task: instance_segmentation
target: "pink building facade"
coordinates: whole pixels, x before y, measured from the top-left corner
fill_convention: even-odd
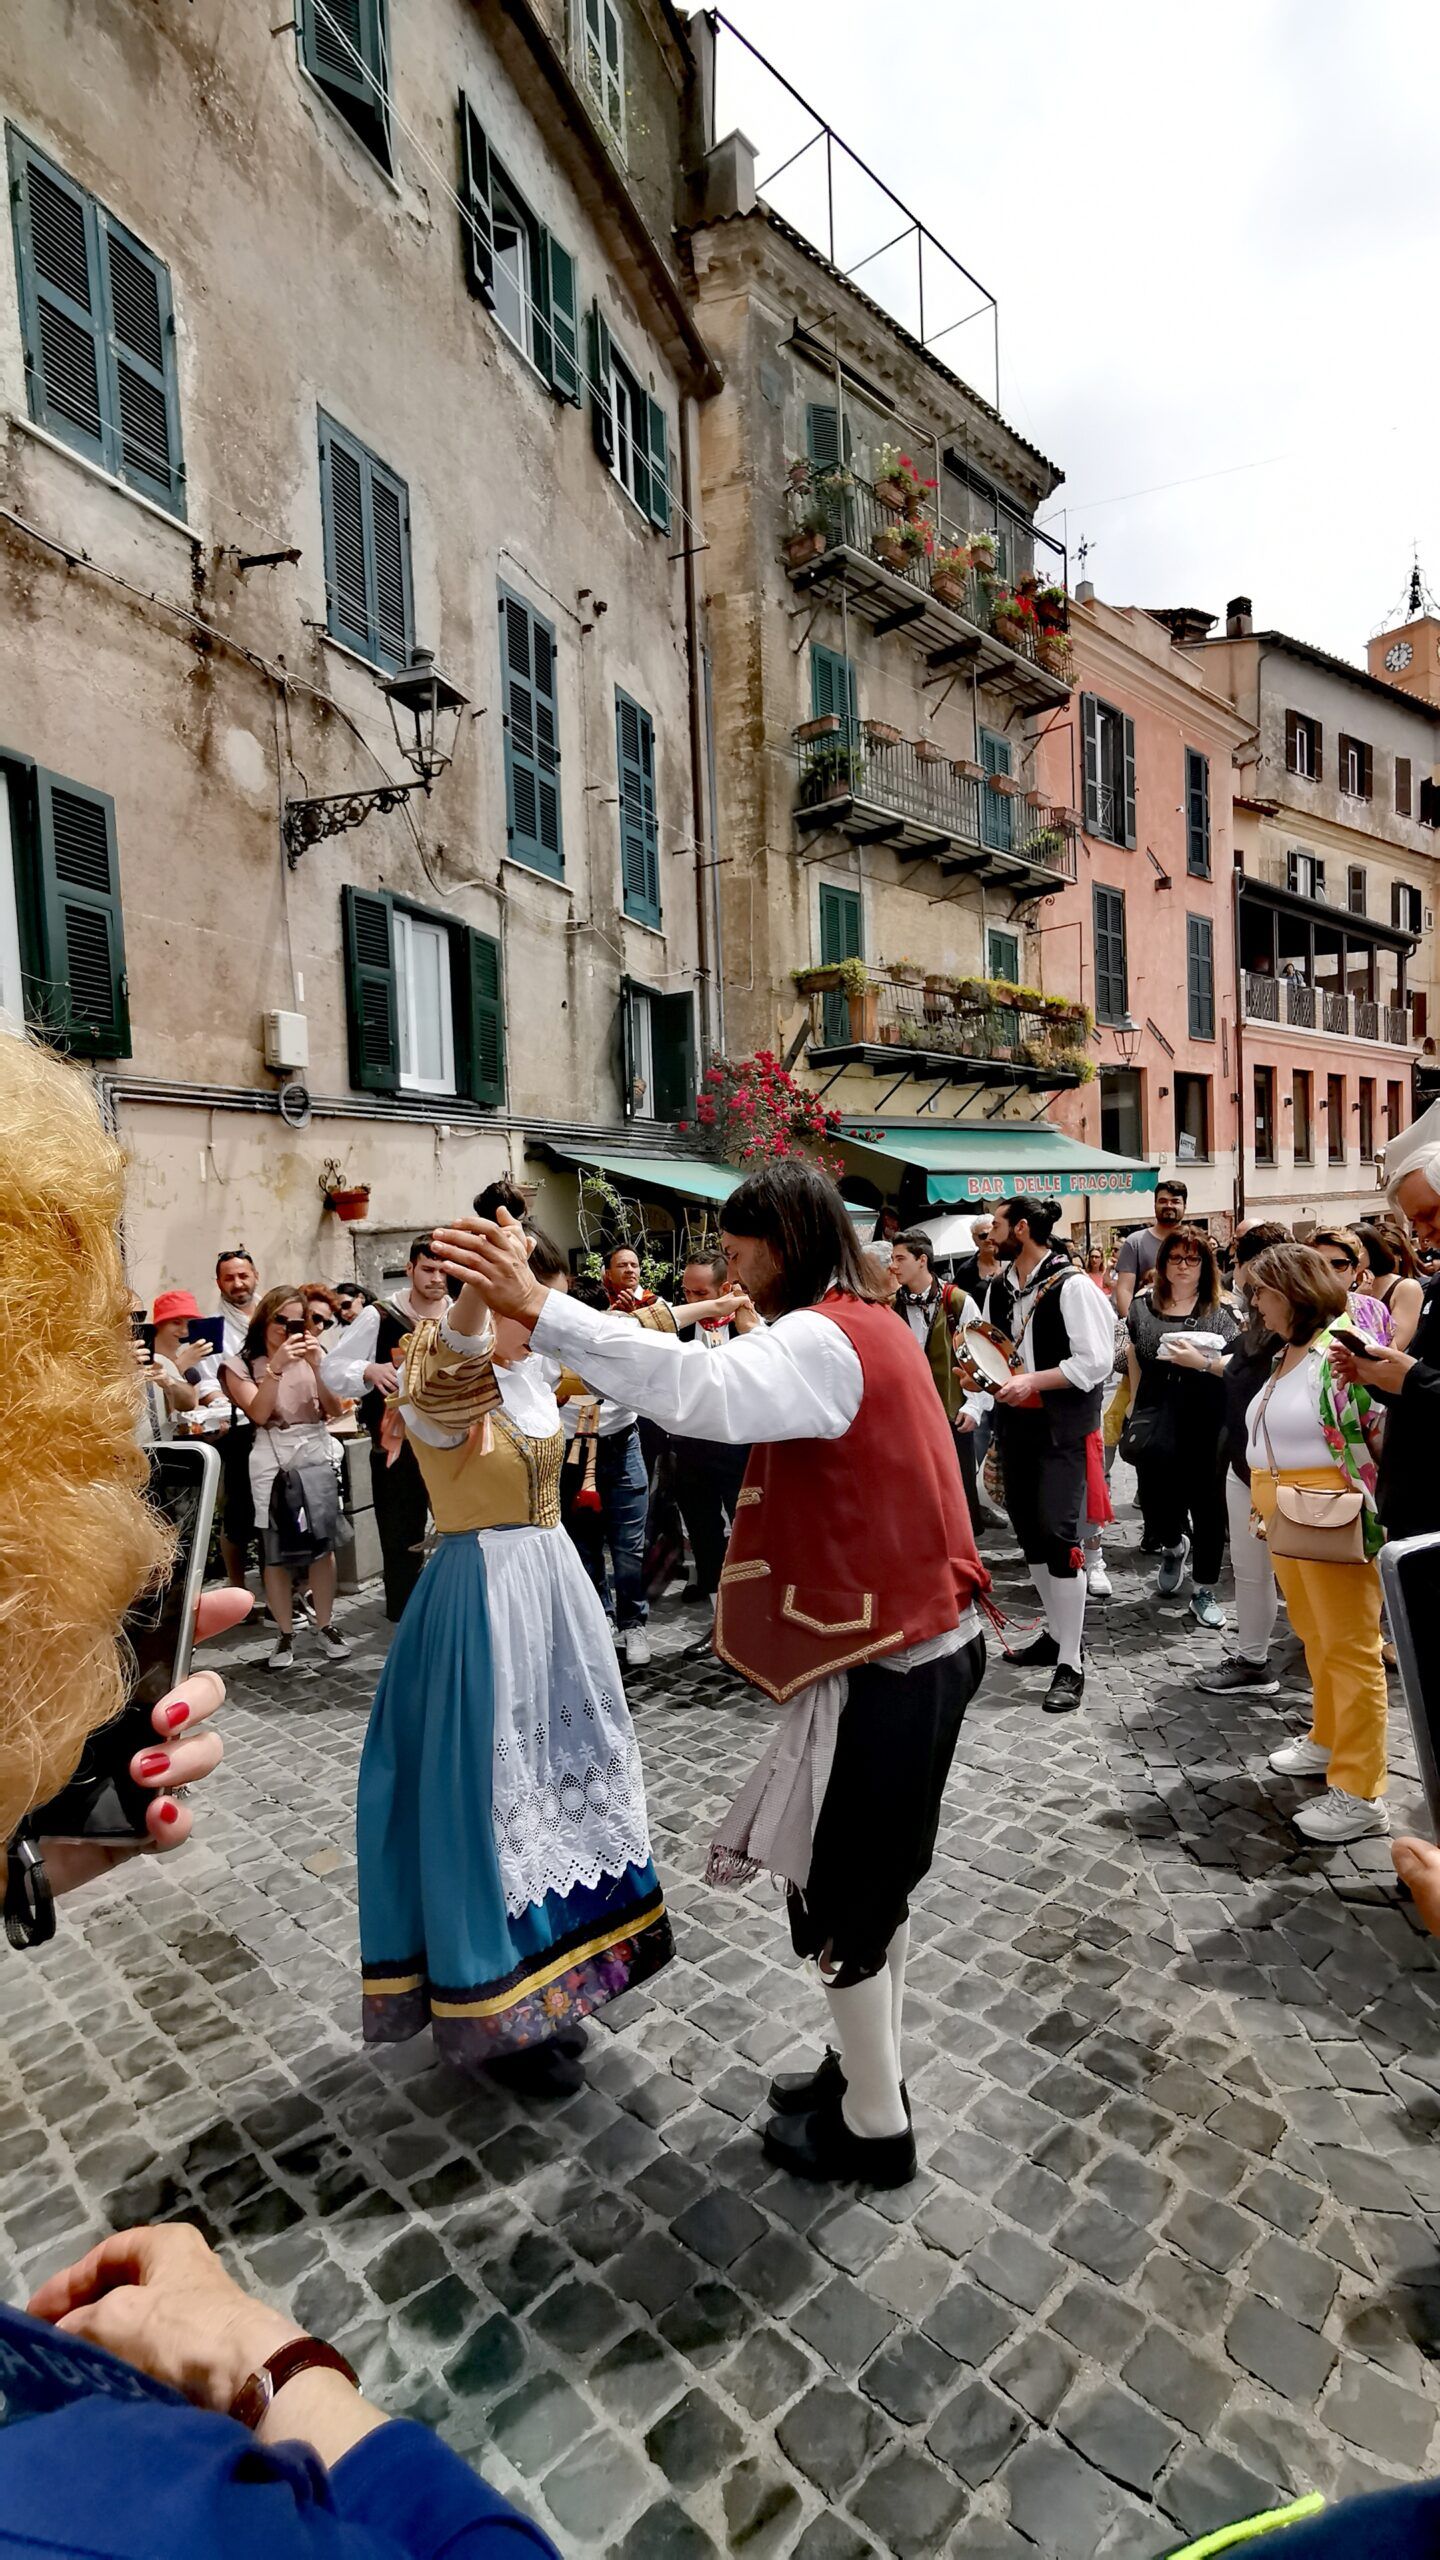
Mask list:
[[[1111,608],[1082,584],[1070,609],[1076,680],[1069,703],[1046,723],[1036,752],[1037,780],[1051,800],[1080,814],[1077,878],[1031,914],[1022,955],[1027,978],[1048,994],[1078,997],[1095,1012],[1094,1080],[1055,1099],[1049,1117],[1068,1134],[1185,1180],[1191,1213],[1220,1239],[1229,1235],[1235,1210],[1237,1127],[1232,819],[1233,760],[1248,731],[1234,706],[1207,685],[1205,665],[1177,642],[1168,623],[1136,607]],[[1091,1224],[1100,1239],[1148,1219],[1151,1199],[1133,1192],[1106,1197]]]

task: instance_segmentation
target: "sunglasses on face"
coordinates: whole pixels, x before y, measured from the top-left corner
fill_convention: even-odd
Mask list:
[[[1347,1257],[1326,1254],[1322,1258],[1329,1269],[1342,1276],[1352,1275],[1356,1267]]]

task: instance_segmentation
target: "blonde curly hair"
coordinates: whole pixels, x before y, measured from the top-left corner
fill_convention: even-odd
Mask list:
[[[125,1694],[119,1624],[128,1605],[168,1560],[169,1535],[141,1497],[148,1467],[136,1435],[140,1396],[117,1233],[123,1202],[123,1154],[101,1125],[94,1094],[84,1074],[27,1040],[0,1035],[0,1848],[24,1810],[54,1793],[73,1767],[87,1733],[119,1711]]]

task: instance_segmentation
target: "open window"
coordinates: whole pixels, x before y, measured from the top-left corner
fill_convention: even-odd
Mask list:
[[[500,944],[495,938],[381,892],[347,886],[341,891],[351,1080],[356,1089],[393,1095],[460,1096],[497,1107],[505,1100],[504,1017]]]
[[[674,1121],[690,1116],[695,1096],[694,993],[667,994],[627,977],[621,981],[620,1004],[622,1106],[628,1119]]]
[[[28,1026],[52,1045],[76,1056],[97,1059],[129,1057],[131,1044],[114,807],[108,796],[0,748],[0,1027],[13,1030]]]

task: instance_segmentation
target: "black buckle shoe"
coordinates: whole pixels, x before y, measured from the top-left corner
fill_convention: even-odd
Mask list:
[[[812,2074],[787,2073],[778,2075],[771,2081],[767,2102],[777,2114],[784,2116],[804,2114],[842,2098],[847,2085],[838,2053],[827,2045],[822,2065]],[[908,2120],[911,2110],[907,2084],[902,2080],[901,2093]]]
[[[1047,1715],[1075,1711],[1081,1704],[1085,1685],[1083,1672],[1070,1665],[1058,1665],[1041,1706]]]
[[[578,2062],[561,2049],[557,2040],[552,2039],[491,2057],[485,2066],[490,2076],[503,2086],[523,2094],[540,2097],[567,2097],[575,2094],[586,2085]]]
[[[1058,1663],[1058,1643],[1048,1631],[1042,1631],[1023,1648],[1010,1655],[1009,1659],[1015,1666],[1031,1668],[1051,1668]]]
[[[896,2188],[907,2184],[917,2176],[917,2154],[913,2130],[891,2137],[864,2137],[853,2132],[844,2120],[839,2098],[805,2115],[773,2118],[763,2132],[763,2149],[770,2162],[796,2176],[815,2181],[855,2181],[878,2188]]]

